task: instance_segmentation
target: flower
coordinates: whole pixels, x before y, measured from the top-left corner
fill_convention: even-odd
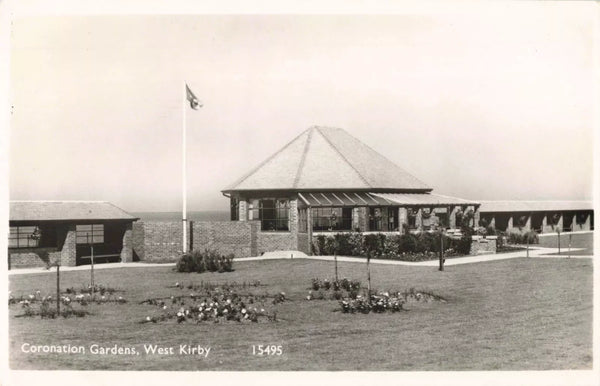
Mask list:
[[[228,312],[227,308],[226,310],[225,308],[223,311],[223,314],[227,314]]]
[[[241,311],[242,314],[246,314],[246,312],[247,312],[245,308],[244,307]]]
[[[146,321],[151,321],[151,317],[149,316],[147,316],[146,319]]]
[[[165,305],[164,304],[163,309],[167,309],[167,306]]]
[[[28,297],[30,297],[28,298],[32,300],[35,299],[35,296],[30,294]]]

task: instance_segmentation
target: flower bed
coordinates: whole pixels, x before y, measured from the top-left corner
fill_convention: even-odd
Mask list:
[[[199,288],[192,285],[192,288],[201,289],[198,293],[193,292],[188,295],[173,295],[167,298],[154,298],[145,300],[141,303],[158,307],[159,315],[148,315],[138,323],[156,323],[175,319],[176,323],[191,322],[199,323],[206,322],[212,322],[216,323],[229,321],[236,322],[259,322],[268,321],[272,322],[277,320],[275,311],[265,309],[268,302],[274,305],[287,301],[285,293],[281,292],[274,295],[265,294],[259,295],[248,293],[239,293],[232,286],[224,287],[210,285]],[[177,282],[175,288],[184,289],[184,287]]]
[[[360,313],[367,314],[371,312],[378,313],[390,312],[393,313],[405,310],[404,305],[410,302],[426,302],[437,301],[446,302],[446,300],[440,296],[428,291],[418,290],[412,288],[402,292],[377,292],[373,293],[369,296],[365,296],[359,295],[355,298],[345,298],[340,301],[341,311],[344,313]]]
[[[121,291],[111,289],[109,292],[105,287],[99,286],[94,288],[99,291],[92,294],[91,288],[93,287],[89,286],[79,291],[69,288],[61,294],[59,301],[61,305],[60,316],[67,317],[73,316],[82,317],[91,314],[83,308],[91,303],[100,304],[107,304],[111,303],[122,304],[128,302],[123,296],[114,294]],[[59,315],[56,307],[56,297],[52,295],[43,296],[39,290],[33,293],[16,297],[9,291],[8,305],[20,305],[24,313],[15,317],[27,317],[40,316],[43,318],[55,318]],[[105,288],[101,292],[100,288]]]

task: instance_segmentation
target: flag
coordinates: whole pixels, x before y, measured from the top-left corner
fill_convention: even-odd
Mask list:
[[[187,84],[186,85],[186,91],[187,99],[190,103],[190,107],[195,110],[198,110],[201,106],[202,108],[202,103],[198,100],[191,90]]]

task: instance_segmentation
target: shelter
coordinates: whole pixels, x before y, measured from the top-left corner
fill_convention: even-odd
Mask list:
[[[93,245],[95,261],[117,261],[128,262],[133,260],[132,241],[132,223],[139,219],[108,202],[86,201],[11,201],[9,211],[9,226],[8,259],[9,267],[28,267],[43,266],[57,262],[65,266],[72,266],[89,263]]]
[[[479,202],[435,194],[430,187],[342,129],[314,126],[307,130],[221,192],[230,198],[232,221],[260,221],[259,239],[259,250],[289,249],[309,251],[309,242],[315,232],[337,232],[350,231],[373,232],[400,232],[428,230],[435,227],[454,228],[458,222],[468,220],[471,226],[478,223]]]

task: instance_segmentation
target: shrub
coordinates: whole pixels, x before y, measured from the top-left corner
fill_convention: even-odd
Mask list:
[[[194,272],[201,273],[206,271],[213,272],[228,272],[233,271],[233,254],[225,256],[220,254],[216,251],[207,249],[203,251],[199,251],[195,250],[190,253],[181,256],[176,265],[176,270],[179,272]]]

